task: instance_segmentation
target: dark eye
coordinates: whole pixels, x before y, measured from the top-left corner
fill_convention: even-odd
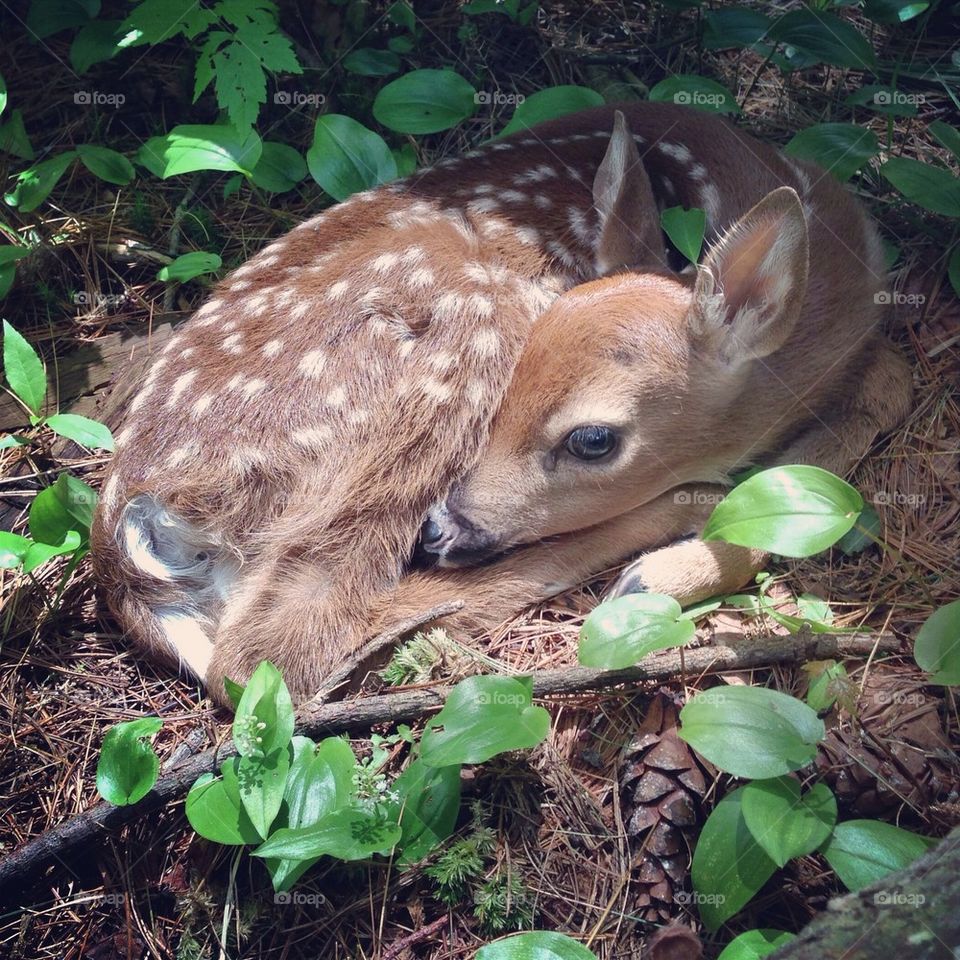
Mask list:
[[[577,428],[568,435],[564,445],[566,450],[573,456],[581,460],[596,460],[610,453],[616,447],[617,437],[613,430],[605,426],[590,425]]]

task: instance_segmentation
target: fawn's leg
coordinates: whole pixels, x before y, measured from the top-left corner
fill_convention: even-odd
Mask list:
[[[808,463],[844,475],[863,456],[880,433],[895,428],[910,412],[912,395],[911,373],[904,359],[885,341],[878,338],[863,351],[867,361],[858,390],[851,402],[818,421],[775,458],[774,464]],[[766,563],[767,555],[763,552],[721,543],[694,539],[647,552],[628,565],[610,587],[607,596],[614,597],[636,592],[668,593],[684,605],[727,592],[748,582]]]

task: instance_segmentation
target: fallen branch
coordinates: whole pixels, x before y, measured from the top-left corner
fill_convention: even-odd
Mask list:
[[[686,677],[827,658],[862,657],[870,654],[896,652],[900,646],[890,634],[873,637],[801,634],[794,637],[770,637],[748,640],[738,635],[720,635],[716,639],[727,644],[651,655],[634,667],[613,671],[575,667],[534,673],[533,695],[537,698],[577,693],[644,681]],[[27,898],[27,891],[53,864],[63,868],[83,850],[101,839],[105,831],[114,831],[168,803],[181,799],[201,774],[215,772],[223,761],[237,753],[232,741],[192,757],[162,775],[148,795],[136,805],[117,807],[103,801],[32,839],[0,863],[0,903],[11,897]],[[440,685],[329,704],[316,697],[298,710],[297,732],[314,738],[368,729],[378,724],[412,722],[441,707],[451,687]],[[439,616],[434,609],[411,623],[403,633]]]

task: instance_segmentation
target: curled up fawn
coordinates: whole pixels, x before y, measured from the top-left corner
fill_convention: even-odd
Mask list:
[[[151,654],[180,660],[223,702],[223,676],[242,682],[263,658],[278,663],[296,699],[308,698],[334,666],[380,628],[454,597],[466,602],[448,625],[468,632],[491,628],[530,605],[633,556],[611,592],[657,591],[686,603],[741,586],[765,561],[759,552],[696,538],[720,490],[745,465],[808,462],[843,473],[910,409],[910,370],[878,332],[885,275],[878,233],[858,204],[823,170],[782,156],[715,117],[676,106],[646,103],[573,114],[360,195],[306,222],[233,272],[155,360],[126,414],[94,527],[94,558],[105,597],[124,630]],[[685,270],[661,232],[659,210],[677,205],[706,210],[706,251],[698,268]],[[422,526],[422,546],[439,561],[431,571],[406,569]]]

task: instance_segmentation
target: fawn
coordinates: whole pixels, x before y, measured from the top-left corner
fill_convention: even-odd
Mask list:
[[[695,539],[717,494],[734,470],[752,463],[812,462],[842,472],[910,409],[910,371],[879,335],[875,295],[885,281],[879,235],[860,207],[830,176],[752,139],[720,119],[681,107],[645,103],[596,109],[558,119],[358,196],[302,224],[229,275],[153,364],[126,414],[92,534],[97,575],[111,609],[133,640],[155,655],[178,658],[224,703],[223,676],[242,682],[262,658],[278,663],[296,699],[309,697],[332,667],[382,626],[454,596],[467,602],[449,625],[464,630],[488,629],[526,607],[636,554],[611,591],[654,590],[688,602],[743,585],[765,560],[757,551]],[[699,268],[684,270],[660,230],[659,210],[675,204],[707,212],[706,253]],[[423,524],[422,544],[440,569],[410,572],[406,567]]]

